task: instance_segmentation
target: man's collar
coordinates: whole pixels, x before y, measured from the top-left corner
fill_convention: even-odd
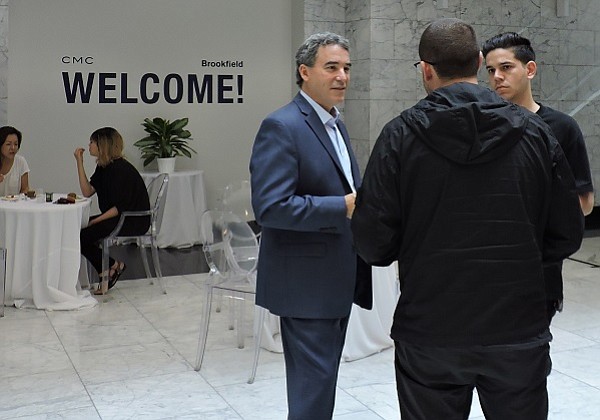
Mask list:
[[[325,125],[332,117],[336,122],[339,118],[339,113],[338,109],[334,106],[331,111],[331,113],[327,112],[324,108],[315,101],[306,93],[302,90],[300,90],[300,93],[314,109],[321,120]]]

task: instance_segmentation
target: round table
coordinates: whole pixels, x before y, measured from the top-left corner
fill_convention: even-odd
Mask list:
[[[0,247],[6,249],[6,290],[4,304],[50,310],[67,310],[93,306],[98,303],[88,292],[80,289],[78,279],[81,258],[80,253],[80,230],[89,220],[90,200],[84,199],[72,204],[57,204],[50,202],[45,202],[43,197],[36,199],[28,199],[21,196],[15,201],[10,201],[3,197],[0,201]],[[54,200],[67,195],[54,193]]]
[[[373,285],[373,310],[366,310],[354,304],[351,312],[342,359],[347,362],[363,358],[379,352],[394,345],[393,341],[390,336],[393,318],[400,292],[397,274],[396,263],[386,267],[372,267]]]
[[[169,174],[166,202],[163,215],[162,225],[157,238],[158,247],[163,248],[169,247],[186,248],[203,242],[200,230],[200,218],[206,207],[203,172],[202,170],[192,170],[190,171],[177,171]],[[157,176],[158,172],[144,172],[140,174],[147,185]]]
[[[393,341],[390,336],[391,327],[393,322],[393,316],[400,293],[399,284],[397,278],[397,262],[387,267],[372,267],[373,285],[373,310],[362,309],[356,305],[352,306],[342,358],[345,363],[367,357],[393,346]],[[281,340],[278,316],[268,313],[265,318],[265,322],[263,326],[261,346],[267,350],[279,353],[283,352]]]

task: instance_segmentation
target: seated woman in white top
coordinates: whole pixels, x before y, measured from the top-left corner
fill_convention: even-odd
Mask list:
[[[21,144],[22,138],[21,132],[15,128],[10,126],[0,127],[0,196],[13,195],[27,192],[29,189],[28,174],[30,170],[26,161],[23,157],[17,154]]]

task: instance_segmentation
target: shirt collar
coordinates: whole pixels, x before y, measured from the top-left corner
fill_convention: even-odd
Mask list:
[[[338,120],[340,115],[338,110],[335,106],[332,108],[331,113],[327,112],[324,108],[315,101],[307,94],[302,90],[300,90],[300,94],[306,99],[316,112],[323,124],[326,125],[329,121],[333,119],[336,124]]]

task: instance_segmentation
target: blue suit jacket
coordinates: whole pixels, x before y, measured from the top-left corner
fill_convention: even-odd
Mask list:
[[[269,115],[262,123],[255,139],[250,164],[252,191],[252,202],[257,221],[262,229],[257,278],[256,303],[281,316],[304,318],[339,318],[349,315],[353,301],[369,310],[372,305],[371,269],[359,258],[354,250],[349,220],[346,216],[345,195],[352,192],[325,127],[310,104],[299,93],[290,103]],[[353,175],[357,190],[360,183],[360,175],[345,126],[340,122],[338,126],[345,140],[350,156]]]

